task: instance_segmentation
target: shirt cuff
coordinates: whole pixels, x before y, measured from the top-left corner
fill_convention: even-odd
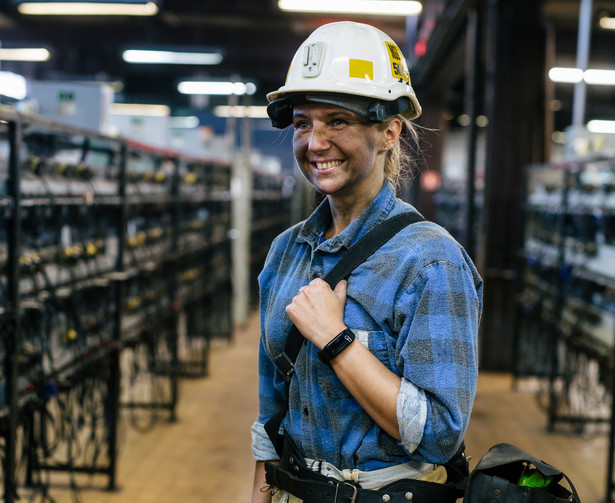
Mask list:
[[[264,428],[264,424],[257,421],[255,421],[251,428],[252,442],[252,454],[255,461],[267,461],[280,459],[275,449]]]
[[[427,417],[427,399],[424,392],[406,379],[402,377],[400,390],[397,399],[397,417],[401,439],[401,444],[410,454],[416,450],[422,439]]]

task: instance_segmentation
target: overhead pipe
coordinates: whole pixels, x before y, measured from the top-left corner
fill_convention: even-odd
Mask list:
[[[589,62],[593,0],[581,0],[579,18],[576,63],[576,67],[583,71],[587,70]],[[572,125],[576,127],[584,125],[585,119],[586,97],[586,81],[582,79],[575,84],[574,93]]]
[[[586,91],[586,83],[583,78],[575,84],[573,100],[573,108],[572,123],[568,130],[568,138],[566,144],[566,157],[569,159],[575,159],[579,153],[580,141],[585,135]],[[580,6],[577,44],[576,65],[583,73],[587,70],[589,62],[591,31],[593,0],[581,0]]]
[[[468,11],[466,38],[466,64],[465,91],[466,113],[471,118],[468,130],[466,163],[467,167],[465,231],[464,247],[470,256],[475,258],[476,246],[475,224],[476,216],[475,198],[476,194],[475,186],[477,155],[477,146],[478,134],[476,120],[479,108],[479,82],[482,77],[481,68],[482,27],[480,6],[476,6]]]

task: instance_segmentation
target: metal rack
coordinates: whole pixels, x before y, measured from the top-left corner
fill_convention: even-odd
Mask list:
[[[262,269],[270,245],[274,238],[289,227],[295,220],[292,207],[292,198],[295,188],[295,178],[284,174],[272,175],[253,169],[252,213],[250,256],[251,265],[250,290],[250,301],[253,306],[258,306],[258,275]]]
[[[562,426],[574,433],[586,432],[590,427],[599,432],[610,426],[609,480],[607,490],[607,501],[612,501],[615,410],[609,404],[613,403],[615,342],[615,159],[606,157],[580,160],[532,167],[528,172],[524,240],[520,256],[520,282],[517,299],[517,313],[515,371],[517,379],[531,377],[537,382],[547,415],[547,427],[550,432]]]
[[[72,478],[81,473],[106,475],[109,488],[115,488],[119,410],[125,408],[134,426],[143,429],[153,426],[159,410],[175,420],[180,377],[206,375],[210,337],[231,338],[230,189],[230,166],[54,123],[39,117],[22,115],[10,108],[0,106],[0,174],[5,188],[0,197],[1,219],[0,338],[0,445],[5,502],[14,502],[23,491],[46,496],[49,489],[40,473],[65,472]]]

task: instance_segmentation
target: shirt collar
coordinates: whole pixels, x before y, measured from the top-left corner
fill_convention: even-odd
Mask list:
[[[382,188],[378,194],[365,210],[338,235],[319,245],[320,238],[325,234],[331,220],[331,214],[328,197],[324,200],[304,223],[297,237],[297,242],[306,242],[314,249],[318,247],[324,251],[333,253],[343,248],[349,248],[369,230],[386,219],[391,211],[396,198],[395,189],[390,181],[386,180]]]

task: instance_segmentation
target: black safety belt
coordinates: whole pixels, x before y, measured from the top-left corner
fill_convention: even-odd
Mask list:
[[[329,284],[332,289],[343,279],[347,278],[353,270],[361,264],[385,243],[402,229],[411,224],[424,221],[423,217],[416,213],[408,212],[391,217],[372,229],[348,250],[346,254],[323,279]],[[265,424],[265,429],[273,444],[279,456],[282,456],[284,436],[279,434],[280,427],[289,406],[289,391],[291,379],[295,372],[294,364],[305,339],[294,324],[290,330],[286,340],[284,351],[274,358],[274,362],[286,381],[286,394],[284,406]]]

